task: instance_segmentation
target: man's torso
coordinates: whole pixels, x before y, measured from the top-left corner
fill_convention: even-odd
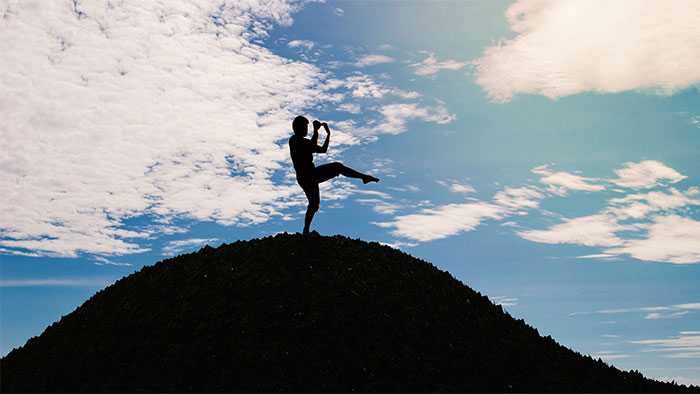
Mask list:
[[[297,180],[302,181],[312,176],[315,167],[313,163],[313,154],[311,141],[302,137],[295,135],[293,135],[289,140],[290,153],[296,173]]]

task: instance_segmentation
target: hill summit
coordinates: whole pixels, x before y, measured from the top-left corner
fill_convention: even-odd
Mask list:
[[[92,391],[159,391],[363,391],[487,391],[508,392],[581,391],[650,392],[691,391],[687,387],[645,379],[639,372],[624,372],[563,347],[520,320],[516,320],[481,295],[434,266],[390,247],[339,236],[285,234],[232,243],[161,261],[117,281],[1,360],[2,391]]]

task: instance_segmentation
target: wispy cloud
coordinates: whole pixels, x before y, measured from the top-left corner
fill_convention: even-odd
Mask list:
[[[550,244],[568,244],[604,248],[599,251],[578,256],[579,259],[611,261],[618,260],[623,256],[629,256],[638,260],[680,264],[700,263],[700,222],[688,216],[690,207],[700,206],[700,187],[690,187],[683,191],[670,186],[688,178],[660,162],[647,160],[636,163],[628,162],[613,171],[615,177],[597,178],[551,169],[549,165],[535,167],[532,172],[540,176],[539,183],[546,186],[525,185],[518,187],[504,187],[488,202],[471,196],[468,201],[421,209],[414,213],[396,216],[392,220],[374,224],[391,229],[393,235],[421,242],[426,242],[474,230],[485,220],[499,221],[509,218],[502,226],[513,228],[518,236],[529,241]],[[602,210],[593,214],[568,218],[553,212],[540,209],[540,202],[547,198],[568,198],[572,192],[593,192],[607,196],[613,195]],[[531,210],[549,219],[560,221],[543,229],[528,228],[514,220],[520,215],[529,214]],[[439,180],[438,183],[456,192],[475,193],[473,187],[452,181]],[[648,319],[658,319],[681,315],[651,315]],[[638,189],[650,187],[661,189],[643,192]]]
[[[509,101],[517,93],[538,94],[554,98],[585,92],[611,93],[641,89],[652,89],[665,95],[700,82],[700,25],[696,23],[700,16],[700,3],[694,0],[679,0],[666,3],[617,0],[607,1],[605,7],[595,7],[587,0],[519,0],[508,8],[506,15],[510,27],[517,35],[512,39],[503,40],[485,50],[481,58],[475,61],[477,83],[483,87],[492,100],[500,102]]]
[[[359,58],[355,64],[358,67],[366,67],[381,64],[392,63],[396,60],[392,57],[380,54],[369,54],[363,56]]]
[[[483,221],[489,219],[501,219],[504,215],[504,209],[498,205],[482,202],[450,204],[435,208],[425,208],[418,213],[398,216],[387,222],[374,222],[377,226],[390,229],[393,235],[421,242],[432,241],[475,229]]]
[[[101,256],[93,256],[93,260],[97,261],[96,262],[95,265],[103,265],[122,266],[132,266],[132,264],[130,263],[120,262],[116,262]]]
[[[534,168],[532,172],[541,176],[540,181],[548,186],[550,192],[561,195],[565,195],[569,190],[584,191],[600,191],[606,188],[602,185],[594,183],[598,180],[593,178],[589,178],[574,174],[562,171],[553,171],[549,169],[549,166],[545,165]]]
[[[599,358],[605,361],[611,361],[621,359],[628,358],[631,356],[628,354],[612,351],[598,351],[600,352],[593,353],[589,355],[595,359]]]
[[[490,297],[491,300],[494,304],[499,305],[506,307],[509,307],[518,305],[518,298],[516,297],[500,296],[493,296],[495,297]]]
[[[465,67],[467,63],[449,59],[441,61],[438,61],[434,54],[431,54],[419,63],[410,64],[415,74],[421,76],[429,76],[434,75],[443,70],[459,70]]]
[[[176,240],[168,242],[162,249],[162,253],[167,256],[171,256],[182,252],[188,250],[192,250],[202,246],[219,240],[215,238],[210,238],[206,239],[202,238],[191,238],[193,239]]]
[[[663,357],[670,358],[700,358],[700,333],[693,331],[681,331],[678,336],[669,338],[653,339],[648,339],[629,341],[633,344],[646,345],[646,351],[659,352],[663,352]]]
[[[403,104],[391,104],[382,106],[379,112],[383,115],[384,119],[376,128],[384,133],[397,134],[405,131],[407,126],[407,122],[411,120],[419,120],[441,124],[446,124],[455,120],[455,115],[449,113],[447,109],[443,106],[429,107],[423,106],[413,103],[407,103]]]
[[[0,287],[53,287],[57,286],[62,287],[92,287],[99,288],[104,287],[114,282],[114,279],[106,278],[41,278],[37,279],[0,279]]]
[[[288,47],[295,48],[301,48],[306,50],[310,50],[314,48],[315,44],[314,42],[307,40],[292,40],[287,43]]]
[[[392,235],[409,239],[414,241],[425,242],[444,238],[476,229],[481,223],[487,220],[499,220],[519,212],[524,209],[537,207],[542,194],[536,189],[528,187],[506,188],[496,193],[492,202],[476,201],[449,204],[437,207],[425,208],[416,213],[396,216],[392,220],[384,222],[375,222],[374,224],[381,227],[391,229]]]
[[[573,312],[568,315],[570,316],[587,315],[596,314],[607,315],[629,313],[636,313],[643,314],[645,319],[669,318],[680,317],[694,311],[700,311],[700,302],[696,303],[689,303],[666,305],[646,306],[640,307],[603,309],[586,312]]]

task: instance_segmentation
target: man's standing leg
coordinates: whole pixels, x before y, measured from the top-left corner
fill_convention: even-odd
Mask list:
[[[320,196],[318,184],[314,181],[301,185],[307,197],[308,201],[307,211],[306,211],[304,228],[303,230],[303,234],[308,234],[310,227],[312,221],[315,214],[319,209],[320,205]]]

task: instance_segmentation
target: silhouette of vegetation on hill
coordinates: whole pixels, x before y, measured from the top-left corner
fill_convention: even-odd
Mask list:
[[[484,297],[431,264],[389,247],[338,236],[329,237],[288,234],[237,242],[168,259],[130,275],[94,295],[82,305],[0,361],[2,391],[131,391],[344,391],[457,391],[538,392],[549,391],[662,392],[698,390],[694,388],[648,380],[637,372],[625,372],[561,346],[521,320],[516,320]]]

